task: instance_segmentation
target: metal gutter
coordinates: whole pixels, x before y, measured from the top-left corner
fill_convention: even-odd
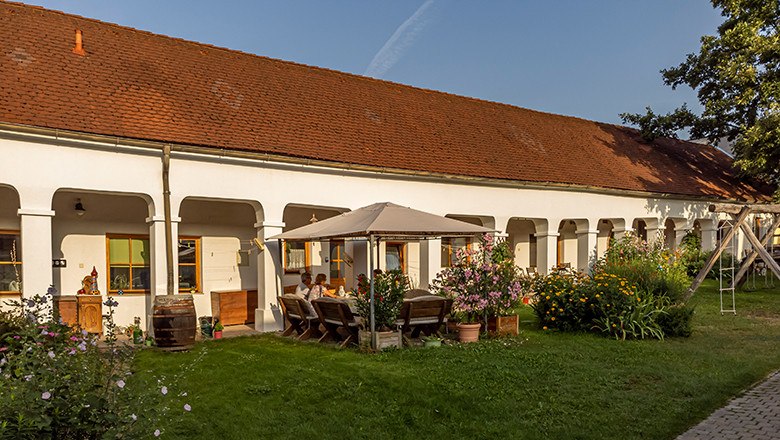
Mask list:
[[[441,183],[454,183],[517,189],[552,190],[583,192],[633,197],[667,199],[690,200],[705,202],[746,203],[743,201],[706,196],[685,195],[668,193],[659,193],[617,189],[593,186],[550,182],[541,183],[439,173],[336,162],[324,160],[303,158],[263,152],[247,151],[136,139],[117,136],[94,134],[4,122],[0,122],[0,133],[7,133],[24,138],[53,138],[58,141],[82,142],[104,147],[158,150],[162,153],[166,146],[170,146],[172,152],[184,155],[193,155],[254,162],[259,161],[267,164],[297,166],[327,170],[341,170],[361,174],[378,174],[390,177],[410,177],[419,180]]]

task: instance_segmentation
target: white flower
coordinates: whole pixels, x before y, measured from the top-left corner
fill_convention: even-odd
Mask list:
[[[4,357],[2,358],[0,358],[0,366],[5,365],[7,362],[6,358]]]
[[[125,382],[121,379],[117,381],[116,384],[120,389],[123,389],[125,385]]]
[[[42,393],[41,397],[43,400],[47,400],[51,398],[51,393],[47,391]]]
[[[25,381],[30,381],[33,377],[33,375],[28,375],[24,376]]]
[[[164,395],[167,395],[168,391],[167,387],[165,386],[164,385],[161,389],[161,393]]]
[[[189,412],[192,409],[190,405],[189,404],[185,404],[184,406],[184,410]]]
[[[131,414],[130,417],[133,421],[136,421],[137,420],[137,416],[135,414]]]
[[[156,429],[154,432],[154,436],[157,437],[159,437],[161,433],[159,429]]]
[[[53,351],[49,351],[47,355],[48,355],[49,358],[54,359],[55,357],[55,353]]]

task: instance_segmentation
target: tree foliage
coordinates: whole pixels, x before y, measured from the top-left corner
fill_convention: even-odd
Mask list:
[[[699,53],[688,54],[686,60],[678,66],[661,71],[665,84],[674,88],[685,84],[697,91],[698,98],[704,109],[701,115],[696,115],[685,105],[666,115],[655,114],[648,106],[645,114],[620,114],[624,122],[639,126],[643,137],[649,141],[657,137],[676,137],[676,132],[687,129],[692,138],[705,138],[713,143],[724,140],[734,143],[735,166],[746,175],[753,176],[780,186],[780,59],[780,0],[711,0],[714,7],[719,8],[725,20],[718,28],[717,36],[702,36]]]

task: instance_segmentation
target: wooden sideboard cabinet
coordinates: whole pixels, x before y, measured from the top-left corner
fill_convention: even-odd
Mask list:
[[[78,325],[78,327],[90,333],[97,334],[102,334],[103,330],[102,323],[102,296],[98,295],[79,295],[75,296],[61,296],[56,299],[57,308],[62,319],[65,323],[73,326]]]
[[[218,291],[211,291],[211,296],[212,314],[224,325],[251,324],[255,322],[255,310],[258,304],[257,297],[257,290],[220,290]]]

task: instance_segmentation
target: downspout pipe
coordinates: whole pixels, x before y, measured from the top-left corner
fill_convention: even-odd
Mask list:
[[[165,144],[163,150],[163,166],[162,170],[163,188],[164,221],[165,231],[166,260],[167,282],[167,295],[174,295],[174,268],[172,234],[172,224],[169,175],[170,167],[171,148],[170,144]]]

